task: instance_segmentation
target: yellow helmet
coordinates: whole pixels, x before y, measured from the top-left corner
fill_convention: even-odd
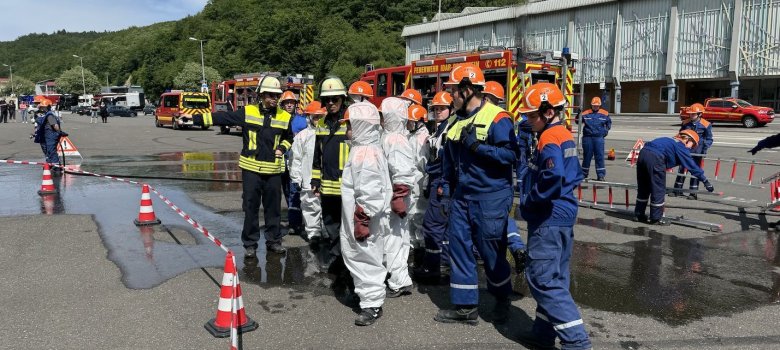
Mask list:
[[[329,77],[324,80],[320,85],[320,90],[319,97],[336,96],[343,96],[347,97],[347,91],[345,86],[341,79],[337,77]]]
[[[262,93],[266,92],[273,93],[282,94],[281,85],[278,79],[274,77],[269,76],[265,76],[258,82],[258,93],[262,94]]]

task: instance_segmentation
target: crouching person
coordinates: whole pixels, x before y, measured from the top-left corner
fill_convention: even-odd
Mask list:
[[[384,249],[384,237],[389,224],[390,202],[393,192],[387,162],[380,144],[381,129],[379,112],[376,107],[368,102],[358,102],[349,107],[346,118],[350,121],[352,129],[352,147],[343,171],[341,190],[342,208],[340,238],[341,252],[346,266],[350,272],[355,286],[355,292],[360,299],[361,312],[354,323],[359,326],[372,325],[382,314],[382,307],[386,294],[384,282],[388,271],[383,263]]]

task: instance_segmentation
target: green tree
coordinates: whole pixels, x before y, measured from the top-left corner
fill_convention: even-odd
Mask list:
[[[14,75],[12,83],[10,82],[1,89],[0,90],[0,95],[6,96],[10,96],[13,91],[17,96],[22,95],[30,95],[34,93],[34,83],[28,79],[20,76]],[[10,85],[13,84],[13,89]]]
[[[76,94],[81,95],[86,87],[86,94],[97,94],[100,90],[101,84],[97,77],[89,69],[84,69],[83,74],[83,85],[82,82],[82,75],[81,66],[76,66],[62,73],[56,80],[57,88],[60,93],[71,94]]]
[[[173,84],[175,88],[190,91],[197,91],[200,89],[202,77],[201,65],[196,63],[188,62],[177,76],[173,80]],[[207,83],[218,82],[223,79],[217,70],[209,66],[205,66],[205,75]]]

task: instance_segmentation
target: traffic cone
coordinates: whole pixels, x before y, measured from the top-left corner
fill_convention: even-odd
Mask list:
[[[204,326],[214,337],[223,338],[230,336],[231,328],[233,298],[233,279],[237,277],[236,267],[234,263],[234,256],[232,252],[228,252],[226,256],[224,272],[221,287],[216,317],[207,322]],[[238,300],[236,304],[238,309],[236,313],[237,315],[237,323],[236,327],[239,333],[243,333],[253,331],[258,328],[258,324],[246,315],[242,299],[240,284],[237,279],[235,296]]]
[[[57,193],[57,189],[54,186],[51,173],[50,168],[48,164],[44,164],[43,169],[42,183],[41,188],[38,192],[40,196]]]
[[[613,147],[608,153],[608,157],[607,155],[608,160],[613,161],[616,159],[615,151]]]
[[[148,184],[143,184],[142,190],[142,194],[140,204],[140,209],[139,213],[138,218],[134,220],[135,225],[139,226],[146,225],[156,225],[162,222],[155,216],[152,204],[149,188]]]

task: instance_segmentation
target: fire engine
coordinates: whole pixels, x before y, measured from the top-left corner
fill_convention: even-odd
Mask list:
[[[277,77],[282,85],[282,90],[289,90],[293,92],[299,100],[299,108],[302,109],[310,102],[314,99],[314,82],[313,75],[306,76],[299,74],[285,76],[278,72],[263,72],[259,73],[236,74],[232,79],[212,84],[211,92],[213,104],[212,107],[212,112],[223,111],[235,111],[249,104],[258,103],[257,87],[263,77],[268,76]],[[231,128],[223,126],[219,129],[223,133],[228,133]]]
[[[560,86],[571,107],[573,100],[573,66],[566,69],[561,64],[562,55],[560,51],[551,51],[536,53],[524,53],[519,60],[517,48],[484,47],[474,51],[423,56],[409,65],[387,68],[374,69],[370,64],[366,66],[366,71],[360,78],[374,87],[374,98],[370,101],[379,106],[384,98],[399,95],[407,86],[416,89],[423,95],[423,104],[427,106],[427,102],[439,91],[443,89],[443,83],[448,80],[449,74],[455,64],[467,63],[479,66],[483,70],[486,80],[499,82],[505,89],[506,100],[500,105],[517,118],[521,98],[525,90],[533,84],[542,81],[550,82]],[[571,108],[566,108],[565,123],[570,128]],[[576,59],[575,53],[572,58]]]

